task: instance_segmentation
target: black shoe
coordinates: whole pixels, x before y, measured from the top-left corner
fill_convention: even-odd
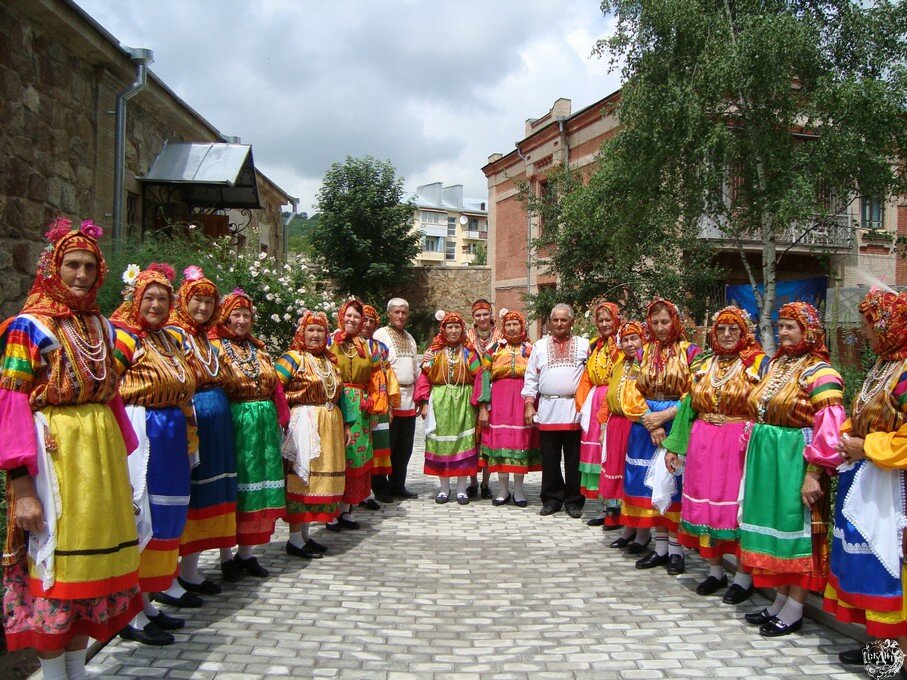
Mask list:
[[[148,619],[163,631],[176,630],[184,627],[185,623],[183,619],[172,617],[160,610],[156,616],[147,616]]]
[[[446,504],[449,500],[450,493],[439,492],[434,499],[437,504]]]
[[[221,563],[221,571],[222,577],[225,582],[237,582],[241,580],[244,574],[244,571],[239,563],[237,563],[235,559],[232,559]]]
[[[165,646],[175,643],[175,637],[170,633],[160,629],[155,623],[151,622],[140,629],[128,625],[119,631],[120,637],[124,639],[138,642],[146,645],[159,646]]]
[[[528,500],[525,499],[519,500],[514,499],[514,505],[515,505],[520,508],[526,508],[528,505]]]
[[[472,498],[476,497],[478,490],[478,485],[468,485],[466,491],[467,497]]]
[[[375,494],[375,499],[380,503],[385,503],[385,504],[394,502],[393,496],[386,492],[379,492]]]
[[[299,557],[305,559],[320,559],[325,556],[320,552],[311,550],[308,546],[298,547],[289,542],[285,546],[285,550],[288,555]]]
[[[269,576],[269,571],[262,567],[254,556],[247,559],[242,559],[237,555],[235,558],[241,565],[244,571],[250,575],[255,577],[262,578]]]
[[[659,555],[654,552],[645,557],[635,562],[636,569],[649,569],[660,566],[665,566],[668,562],[668,555]]]
[[[776,617],[773,617],[759,628],[760,635],[766,637],[778,637],[787,635],[799,631],[802,626],[802,617],[792,624],[788,625]]]
[[[728,583],[726,575],[719,579],[711,575],[710,575],[696,587],[696,592],[698,595],[705,596],[712,595],[719,589],[727,586]]]
[[[569,504],[565,506],[566,513],[572,518],[582,518],[583,510],[582,506]]]
[[[683,555],[670,555],[668,561],[666,568],[668,574],[673,576],[683,574],[685,571],[685,559]]]
[[[216,595],[222,592],[221,586],[206,578],[202,583],[197,584],[191,583],[182,579],[181,577],[177,577],[177,581],[186,591],[202,595]]]
[[[510,504],[512,498],[512,494],[508,493],[507,497],[501,498],[496,498],[492,500],[492,506],[500,506]]]
[[[457,495],[456,499],[458,504],[462,505],[466,505],[470,502],[468,496],[463,494],[457,494]]]
[[[737,605],[751,597],[754,591],[752,584],[749,588],[744,588],[738,584],[733,583],[728,589],[722,599],[723,604]]]
[[[480,499],[493,499],[493,495],[488,485],[482,484],[480,487]]]
[[[775,617],[769,613],[767,609],[763,609],[757,612],[746,613],[745,618],[746,622],[752,625],[762,625]]]
[[[352,519],[348,514],[344,513],[339,516],[338,520],[338,524],[344,529],[352,530],[356,530],[360,529],[360,523]]]
[[[329,549],[325,546],[321,544],[310,538],[305,542],[305,547],[314,552],[317,552],[322,554],[326,554]]]
[[[635,538],[636,534],[635,532],[627,538],[620,537],[616,539],[609,544],[609,547],[618,549],[622,549],[632,544]]]
[[[203,600],[197,595],[187,591],[177,598],[163,592],[158,592],[152,596],[152,599],[160,603],[172,606],[184,608],[199,608],[203,606]]]
[[[639,543],[634,540],[629,546],[627,550],[627,554],[635,555],[643,553],[648,547],[651,542],[651,537],[644,543]]]
[[[359,507],[362,507],[371,510],[376,511],[381,509],[380,504],[373,498],[368,498],[363,501],[359,503]]]
[[[332,532],[337,533],[341,532],[342,528],[338,520],[334,522],[325,524],[325,530]]]
[[[391,495],[398,498],[405,499],[410,499],[410,500],[418,498],[418,494],[409,490],[405,488],[390,491]]]
[[[603,516],[599,516],[591,519],[586,522],[587,525],[592,527],[599,526],[603,526],[605,520]]]
[[[552,505],[543,505],[543,508],[539,511],[539,515],[544,516],[551,515],[555,513],[560,511],[560,506]]]
[[[865,665],[864,654],[864,647],[844,651],[838,654],[839,662],[845,665]]]

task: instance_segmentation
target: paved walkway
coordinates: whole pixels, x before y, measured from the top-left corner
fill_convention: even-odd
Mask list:
[[[687,556],[688,574],[671,578],[661,569],[637,571],[629,557],[605,546],[603,533],[563,514],[539,518],[538,475],[531,475],[529,508],[494,507],[487,501],[436,506],[433,480],[421,475],[421,450],[414,455],[410,485],[420,499],[386,506],[381,512],[356,511],[364,530],[329,535],[318,528],[313,535],[332,549],[325,559],[307,562],[285,556],[286,525],[261,553],[259,561],[273,572],[270,578],[229,584],[201,610],[183,610],[188,622],[172,647],[154,648],[116,639],[90,662],[88,670],[102,677],[185,678],[236,680],[278,676],[369,679],[440,678],[596,678],[758,677],[762,679],[804,677],[854,678],[837,663],[837,652],[855,645],[850,639],[808,621],[799,635],[767,641],[742,621],[742,614],[766,603],[761,598],[738,609],[722,605],[719,597],[701,598],[693,592],[704,574],[701,561]],[[202,569],[219,579],[213,551]]]

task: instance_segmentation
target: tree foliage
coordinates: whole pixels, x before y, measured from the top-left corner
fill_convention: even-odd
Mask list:
[[[766,339],[774,296],[775,270],[791,240],[780,236],[789,227],[802,238],[811,230],[829,228],[829,218],[859,196],[884,197],[904,191],[905,127],[907,3],[825,0],[603,0],[601,9],[616,16],[616,33],[598,43],[596,51],[622,72],[624,82],[618,112],[622,130],[608,151],[619,158],[628,200],[647,209],[640,217],[675,212],[692,225],[703,216],[738,246],[745,235],[763,243],[762,272],[749,271],[752,284],[762,280],[766,285],[765,299],[760,299],[760,327]]]
[[[335,163],[327,172],[318,195],[319,221],[312,233],[312,249],[316,262],[322,266],[341,292],[353,294],[367,300],[382,300],[412,273],[412,260],[419,250],[419,236],[412,229],[414,205],[404,199],[402,178],[397,178],[394,167],[387,161],[380,161],[371,157],[359,158],[348,157],[344,163]]]

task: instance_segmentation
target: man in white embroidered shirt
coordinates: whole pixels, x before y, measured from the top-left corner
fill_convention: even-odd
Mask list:
[[[575,393],[584,370],[589,348],[587,339],[571,335],[575,312],[569,305],[559,303],[552,309],[549,319],[549,335],[541,339],[535,344],[526,369],[524,387],[521,393],[524,399],[524,419],[527,425],[535,424],[539,427],[542,465],[541,501],[543,505],[540,515],[550,515],[564,508],[571,517],[581,517],[584,500],[580,490],[579,456],[580,436],[579,416],[574,403]],[[565,475],[561,474],[561,459],[563,455]]]

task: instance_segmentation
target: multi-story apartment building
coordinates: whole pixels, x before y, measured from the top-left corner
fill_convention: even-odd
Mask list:
[[[478,249],[487,243],[488,227],[488,216],[485,199],[464,198],[462,185],[445,186],[439,182],[418,186],[414,201],[416,208],[414,216],[414,228],[420,233],[422,249],[415,259],[415,264],[423,266],[455,266],[472,264]]]

